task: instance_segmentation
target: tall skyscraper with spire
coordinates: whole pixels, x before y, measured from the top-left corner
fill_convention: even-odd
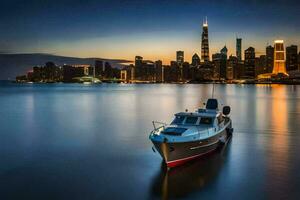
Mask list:
[[[205,62],[208,62],[209,60],[209,49],[208,32],[208,25],[207,16],[206,19],[203,23],[202,41],[201,46],[201,60]]]
[[[236,55],[238,59],[238,61],[241,61],[242,59],[242,39],[240,38],[236,38]]]

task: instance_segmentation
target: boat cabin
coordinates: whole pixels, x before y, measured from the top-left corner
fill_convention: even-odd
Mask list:
[[[179,113],[175,114],[175,117],[171,124],[171,125],[184,126],[213,126],[219,124],[220,121],[221,123],[223,116],[222,117],[221,113],[213,112],[215,113],[199,113],[195,112],[193,113]]]
[[[197,126],[212,127],[216,127],[220,126],[223,122],[224,118],[221,112],[219,112],[218,107],[218,101],[215,99],[208,99],[205,109],[200,109],[199,108],[197,112],[183,112],[175,114],[175,118],[172,122],[171,125],[184,126]]]

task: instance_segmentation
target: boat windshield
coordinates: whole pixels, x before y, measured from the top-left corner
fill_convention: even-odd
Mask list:
[[[171,124],[182,124],[185,118],[185,116],[175,116],[175,118],[172,122]]]
[[[160,133],[162,133],[168,135],[175,135],[173,136],[183,135],[181,134],[187,130],[186,128],[181,128],[169,127],[167,128]]]
[[[201,117],[200,122],[200,124],[211,125],[213,121],[213,118],[209,117]]]
[[[198,120],[198,117],[197,117],[190,116],[186,118],[185,124],[190,125],[195,125]]]

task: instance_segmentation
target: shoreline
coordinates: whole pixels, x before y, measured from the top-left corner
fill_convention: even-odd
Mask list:
[[[298,81],[264,81],[266,82],[260,81],[245,81],[237,82],[239,81],[229,82],[223,82],[207,81],[199,82],[201,81],[195,82],[153,82],[141,81],[137,82],[117,81],[103,81],[99,83],[85,82],[31,82],[27,81],[23,82],[4,80],[1,81],[7,81],[12,83],[21,84],[73,84],[92,85],[96,84],[97,85],[104,83],[113,84],[227,84],[246,85],[271,85],[275,84],[290,85],[300,85],[300,80]]]

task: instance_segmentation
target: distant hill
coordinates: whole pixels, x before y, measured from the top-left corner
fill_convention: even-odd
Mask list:
[[[51,61],[58,65],[69,64],[94,64],[95,60],[103,60],[108,62],[114,67],[120,67],[124,65],[124,63],[129,63],[132,61],[114,59],[92,58],[84,58],[72,57],[60,56],[48,54],[10,54],[0,53],[0,80],[15,79],[16,76],[24,74],[34,66],[40,65],[44,65],[46,62]]]

